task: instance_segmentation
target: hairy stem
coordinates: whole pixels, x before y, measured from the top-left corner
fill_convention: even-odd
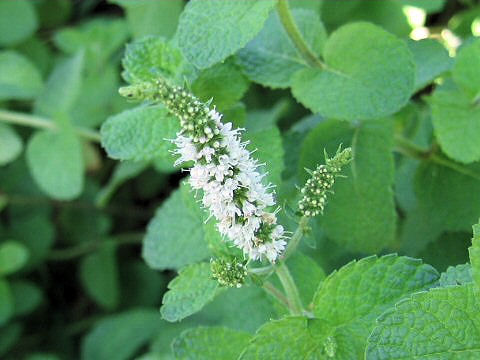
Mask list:
[[[0,110],[0,121],[1,121],[13,124],[26,126],[38,128],[54,130],[58,129],[58,126],[52,121],[48,119],[37,116],[27,114],[23,113],[5,110]],[[101,138],[99,133],[95,131],[81,127],[75,127],[75,130],[78,135],[88,140],[96,142],[100,142]]]
[[[269,282],[265,282],[263,285],[264,290],[271,295],[281,302],[281,303],[287,307],[289,307],[289,303],[288,300],[282,292],[276,288],[273,284]]]
[[[300,218],[300,220],[298,226],[296,230],[289,241],[287,247],[285,251],[285,255],[282,261],[286,260],[294,253],[296,249],[307,229],[309,218],[304,216]]]
[[[284,289],[288,303],[288,307],[290,311],[291,315],[301,315],[303,312],[303,306],[299,294],[298,290],[294,281],[288,269],[288,268],[284,262],[279,262],[275,267],[276,273],[280,280]]]
[[[456,171],[464,175],[480,180],[480,174],[476,173],[465,166],[449,159],[442,155],[437,153],[432,150],[425,150],[420,147],[409,140],[401,136],[395,136],[395,150],[400,153],[407,156],[417,159],[422,160],[427,160],[451,169]]]
[[[297,26],[291,12],[289,7],[288,0],[278,0],[277,7],[278,14],[282,24],[285,30],[295,46],[302,56],[307,62],[310,66],[319,68],[323,69],[325,66],[316,55],[310,48],[304,39]]]

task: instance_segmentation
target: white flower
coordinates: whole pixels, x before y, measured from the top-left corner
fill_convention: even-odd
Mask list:
[[[269,191],[270,186],[265,186],[262,182],[265,175],[258,171],[259,165],[257,161],[251,158],[251,154],[246,148],[247,142],[241,142],[240,135],[241,129],[233,129],[232,123],[223,124],[221,120],[222,116],[214,109],[207,112],[198,112],[193,116],[196,110],[192,107],[185,110],[184,100],[172,111],[182,117],[182,129],[173,142],[177,145],[177,149],[174,153],[180,156],[176,164],[188,161],[193,161],[194,165],[190,170],[190,177],[189,182],[193,189],[203,190],[202,204],[218,222],[217,227],[220,233],[228,238],[248,256],[254,260],[266,258],[273,263],[284,250],[286,245],[283,227],[277,224],[275,215],[267,212],[266,208],[275,205],[273,194]],[[175,99],[166,105],[171,107],[175,106]]]

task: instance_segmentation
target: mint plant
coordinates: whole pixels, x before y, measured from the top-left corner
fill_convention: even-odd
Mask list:
[[[0,339],[0,359],[210,359],[476,359],[480,353],[479,321],[480,161],[479,139],[480,57],[479,5],[473,1],[415,0],[356,1],[312,0],[197,0],[80,2],[15,0],[0,2]]]

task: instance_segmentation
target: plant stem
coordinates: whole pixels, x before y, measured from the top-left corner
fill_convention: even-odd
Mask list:
[[[294,281],[285,263],[283,261],[278,263],[275,267],[277,276],[278,276],[283,287],[286,295],[289,310],[292,315],[301,315],[303,312],[303,306],[299,294],[298,290]]]
[[[276,288],[273,284],[269,282],[264,282],[263,287],[267,293],[268,293],[274,297],[287,307],[289,307],[288,299],[285,296],[281,291]]]
[[[138,244],[142,241],[144,234],[142,233],[133,233],[131,234],[125,234],[117,236],[117,240],[99,241],[94,240],[82,243],[78,245],[68,248],[64,249],[52,250],[48,256],[48,260],[53,261],[66,261],[71,260],[89,253],[94,251],[100,247],[104,243],[111,241],[118,246],[128,244]]]
[[[287,247],[285,251],[285,255],[282,261],[286,260],[293,254],[306,231],[309,220],[309,218],[304,216],[302,217],[301,217],[297,228],[293,235],[289,241]]]
[[[289,7],[288,0],[278,0],[277,7],[278,14],[282,24],[285,30],[295,46],[298,50],[302,56],[307,62],[310,66],[315,67],[322,69],[326,67],[325,66],[311,49],[305,41],[296,24]]]
[[[54,130],[58,129],[58,126],[52,121],[48,119],[37,116],[27,114],[23,113],[5,110],[0,110],[0,121],[6,122],[18,125],[28,126],[32,127],[39,128]],[[100,134],[96,131],[81,127],[74,127],[77,134],[88,140],[96,142],[100,142],[101,140]]]
[[[413,158],[421,160],[428,160],[438,164],[456,171],[464,175],[480,180],[480,174],[472,171],[463,165],[449,159],[439,154],[432,150],[425,150],[407,139],[401,136],[395,136],[395,140],[396,146],[395,150],[400,153]]]

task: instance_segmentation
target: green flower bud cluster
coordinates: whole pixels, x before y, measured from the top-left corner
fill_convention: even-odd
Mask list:
[[[327,154],[325,154],[326,164],[319,165],[314,171],[307,170],[311,176],[307,181],[305,185],[301,190],[302,198],[299,202],[299,211],[302,216],[313,217],[319,214],[323,214],[327,199],[327,194],[330,193],[335,181],[335,177],[338,177],[342,167],[349,163],[352,158],[352,152],[351,148],[347,148],[342,151],[339,147],[336,154],[333,158],[328,158]]]
[[[218,258],[216,259],[211,259],[211,269],[213,276],[218,282],[221,286],[232,287],[240,288],[243,284],[248,274],[247,267],[244,262],[239,261],[237,258],[227,259]]]
[[[197,145],[198,150],[207,145],[216,149],[220,148],[221,140],[220,131],[217,124],[219,120],[217,113],[209,108],[210,102],[204,103],[182,87],[170,85],[165,79],[160,78],[152,82],[143,82],[120,88],[119,93],[126,98],[136,100],[145,100],[163,103],[172,114],[179,118],[182,129],[181,133],[185,136],[191,138],[193,143]]]

